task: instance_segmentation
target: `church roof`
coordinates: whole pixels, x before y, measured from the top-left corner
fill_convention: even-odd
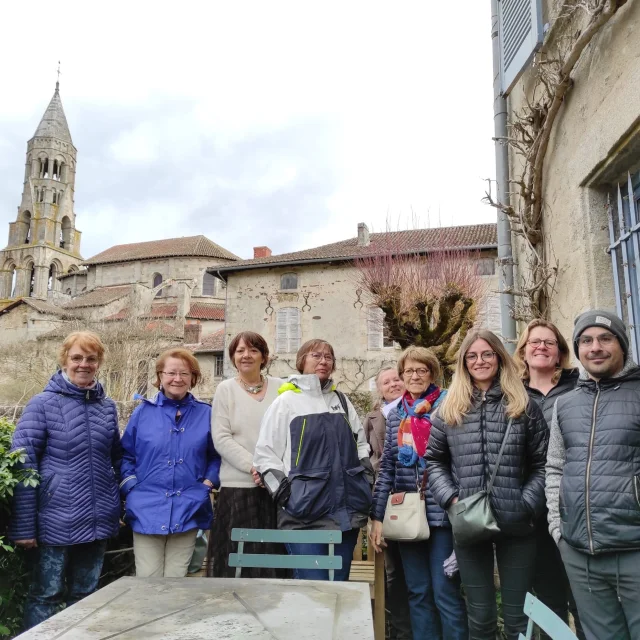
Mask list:
[[[239,257],[233,254],[202,235],[188,237],[174,238],[114,246],[86,260],[82,264],[91,265],[124,262],[163,257],[207,257],[228,260],[239,260]]]
[[[200,343],[193,350],[194,353],[199,353],[220,352],[224,351],[224,343],[225,337],[224,328],[217,331],[202,338]]]
[[[225,313],[225,308],[224,304],[213,304],[194,302],[191,305],[186,317],[191,319],[224,321]],[[175,318],[177,314],[177,304],[154,304],[145,316],[149,318]],[[107,317],[106,320],[123,320],[129,318],[129,308],[124,308],[118,312]]]
[[[72,313],[63,308],[51,304],[42,300],[34,298],[28,298],[20,298],[12,302],[3,308],[0,312],[2,314],[10,311],[21,304],[25,304],[40,313],[66,318],[71,318],[75,317]]]
[[[267,266],[327,262],[338,260],[353,260],[391,251],[401,253],[427,252],[436,249],[493,249],[497,247],[497,225],[493,223],[473,225],[409,230],[390,232],[370,233],[370,243],[366,246],[359,245],[357,237],[305,250],[261,258],[244,260],[216,268],[222,273]]]
[[[101,287],[94,289],[75,298],[64,306],[65,309],[71,309],[98,306],[102,306],[119,299],[129,294],[131,290],[131,284],[124,286]]]
[[[71,136],[62,104],[59,93],[59,83],[56,83],[56,88],[53,96],[37,128],[34,137],[52,137],[63,141],[73,145]]]

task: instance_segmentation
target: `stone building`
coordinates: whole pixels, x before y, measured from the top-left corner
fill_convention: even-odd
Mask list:
[[[43,300],[52,299],[61,286],[58,277],[65,273],[76,271],[82,259],[80,255],[80,233],[76,228],[76,216],[74,210],[74,193],[76,169],[76,149],[73,144],[59,94],[59,86],[57,82],[55,92],[33,136],[27,143],[27,148],[22,196],[15,222],[11,223],[7,247],[0,252],[0,300],[29,296]]]
[[[572,74],[572,84],[564,99],[554,126],[545,158],[543,181],[543,227],[545,251],[550,263],[558,262],[558,271],[548,315],[566,337],[571,337],[574,317],[587,308],[615,309],[632,326],[636,359],[640,340],[640,310],[638,232],[638,202],[640,195],[640,2],[628,1],[597,34],[582,54]],[[584,29],[589,16],[579,11],[569,19],[560,19],[560,11],[567,12],[567,4],[553,0],[529,0],[538,8],[540,19],[541,56],[549,55],[573,42]],[[529,62],[508,95],[509,121],[515,122],[535,92],[544,90],[536,82],[537,68]],[[527,246],[514,235],[513,244],[517,277],[527,275]],[[516,178],[522,166],[518,156],[510,152],[511,178]]]
[[[404,231],[385,233],[369,233],[366,225],[361,223],[356,237],[316,248],[274,256],[268,247],[255,247],[253,259],[234,262],[216,269],[214,273],[226,281],[225,341],[226,345],[241,330],[254,330],[265,337],[275,357],[269,371],[271,375],[284,377],[295,372],[295,354],[302,342],[315,337],[326,339],[334,346],[338,363],[336,378],[346,391],[370,391],[373,378],[383,364],[395,364],[401,349],[389,336],[380,317],[381,310],[372,306],[358,284],[357,258],[373,255],[390,247],[400,247],[406,253],[426,253],[435,247],[479,251],[479,272],[485,282],[486,294],[480,305],[479,324],[499,332],[500,318],[496,291],[495,260],[497,245],[495,224]],[[224,371],[230,373],[230,364],[227,360]]]

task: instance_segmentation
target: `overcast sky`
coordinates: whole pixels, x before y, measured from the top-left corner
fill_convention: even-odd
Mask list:
[[[120,243],[202,234],[244,258],[252,256],[252,247],[266,244],[276,253],[307,248],[355,236],[358,222],[364,221],[374,230],[418,226],[458,225],[495,221],[495,213],[481,201],[488,177],[494,177],[490,0],[459,0],[454,2],[296,1],[119,2],[98,3],[37,1],[3,5],[1,52],[3,63],[0,108],[0,242],[5,247],[9,221],[15,220],[22,188],[26,148],[55,88],[57,60],[62,60],[61,96],[78,158],[75,205],[84,258]]]

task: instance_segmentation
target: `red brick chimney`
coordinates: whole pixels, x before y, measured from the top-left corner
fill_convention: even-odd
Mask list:
[[[270,248],[266,246],[260,246],[258,247],[254,247],[253,252],[254,250],[254,259],[261,258],[266,258],[271,256],[272,252]]]

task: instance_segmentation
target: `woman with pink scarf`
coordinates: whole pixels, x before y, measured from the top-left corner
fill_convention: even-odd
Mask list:
[[[392,493],[418,491],[426,478],[425,454],[431,427],[431,414],[447,394],[436,383],[442,373],[436,356],[428,348],[410,347],[403,352],[398,362],[398,373],[403,379],[406,390],[400,401],[388,415],[384,448],[380,471],[375,487],[371,517],[373,521],[371,538],[377,552],[386,545],[382,537],[382,528],[388,496]],[[430,538],[424,541],[398,543],[407,586],[411,622],[414,640],[465,640],[468,636],[467,616],[458,576],[451,578],[445,575],[444,564],[453,552],[452,531],[445,511],[438,506],[427,488],[425,513],[430,529]]]

